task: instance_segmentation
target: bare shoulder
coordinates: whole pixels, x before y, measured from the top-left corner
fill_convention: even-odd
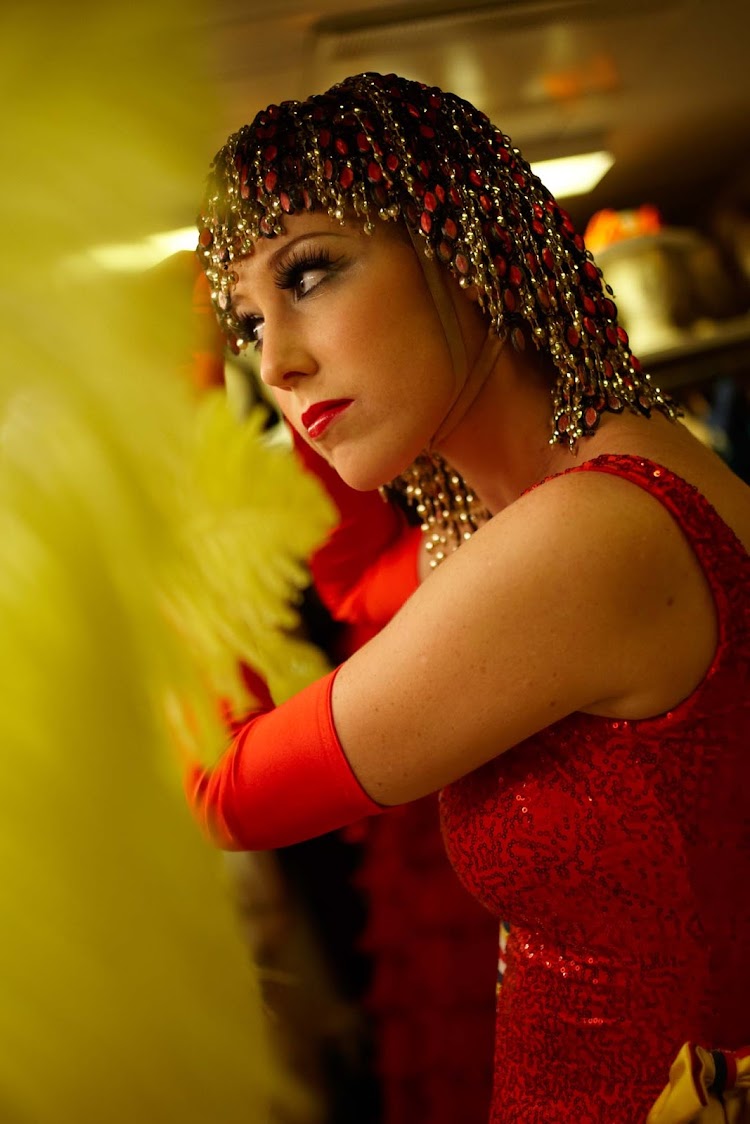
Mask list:
[[[679,554],[686,549],[668,516],[652,498],[621,479],[587,471],[550,479],[497,515],[417,590],[388,627],[341,668],[334,687],[334,718],[351,766],[371,796],[387,804],[415,798],[450,782],[575,710],[609,713],[609,707],[657,708],[661,697],[682,690],[682,680],[673,683],[666,653],[674,640],[674,605],[683,604],[689,615],[693,594],[680,576]],[[690,578],[690,551],[684,568]]]
[[[679,551],[680,535],[672,517],[655,498],[623,477],[604,472],[584,471],[557,475],[535,487],[491,520],[475,539],[476,553],[494,553],[507,564],[509,554],[522,553],[525,566],[536,565],[550,578],[556,575],[561,583],[579,585],[591,594],[601,594],[608,601],[618,601],[617,594],[637,587],[640,575],[647,572],[652,588],[663,564],[669,567],[674,563],[675,548]]]
[[[585,470],[555,477],[521,498],[507,513],[508,520],[533,527],[537,547],[528,554],[542,571],[545,527],[558,559],[555,568],[561,586],[571,597],[570,574],[577,571],[586,606],[582,608],[581,641],[605,652],[612,684],[598,700],[580,707],[594,713],[634,719],[649,717],[668,710],[684,698],[698,685],[710,664],[718,637],[713,597],[697,557],[671,512],[650,492],[615,474]]]

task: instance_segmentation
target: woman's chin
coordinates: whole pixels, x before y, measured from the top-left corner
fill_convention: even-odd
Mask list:
[[[328,460],[331,465],[346,484],[354,490],[364,492],[371,491],[388,484],[396,477],[407,468],[411,461],[404,463],[402,459],[389,464],[381,460],[367,464],[361,459],[351,458],[347,456],[338,456],[334,453]]]

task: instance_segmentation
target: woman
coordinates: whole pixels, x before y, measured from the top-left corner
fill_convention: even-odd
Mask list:
[[[750,929],[750,900],[735,891],[750,870],[750,829],[738,780],[750,733],[750,492],[675,420],[675,407],[643,375],[580,236],[510,143],[480,112],[452,95],[392,76],[361,75],[304,102],[270,107],[228,141],[215,161],[201,223],[200,246],[221,320],[238,344],[259,348],[261,373],[293,427],[350,487],[366,490],[394,481],[418,504],[435,568],[385,628],[332,674],[275,710],[250,717],[213,771],[194,769],[189,789],[196,812],[220,845],[250,849],[280,846],[440,789],[444,837],[456,871],[486,906],[512,924],[498,1009],[492,1122],[641,1122],[665,1081],[670,1061],[686,1038],[730,1050],[750,1040],[750,969],[739,952]]]

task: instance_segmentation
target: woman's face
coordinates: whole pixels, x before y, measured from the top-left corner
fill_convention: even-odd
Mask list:
[[[417,256],[405,232],[395,224],[376,221],[374,234],[367,235],[355,222],[340,225],[321,212],[289,217],[282,235],[258,242],[253,254],[239,262],[233,304],[244,338],[259,349],[261,378],[273,390],[280,408],[291,424],[338,472],[349,485],[362,491],[383,484],[404,470],[432,440],[458,392],[444,332]]]

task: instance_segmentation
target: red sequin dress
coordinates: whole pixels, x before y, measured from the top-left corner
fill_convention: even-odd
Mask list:
[[[713,592],[719,627],[719,642],[708,674],[691,695],[670,712],[648,720],[617,721],[575,712],[445,789],[441,795],[442,826],[450,859],[468,888],[511,927],[505,978],[498,998],[492,1124],[640,1124],[666,1081],[670,1064],[685,1040],[728,1049],[750,1044],[750,802],[744,781],[750,759],[750,555],[698,490],[665,469],[643,459],[606,455],[573,469],[611,472],[647,490],[671,512],[695,552]]]

